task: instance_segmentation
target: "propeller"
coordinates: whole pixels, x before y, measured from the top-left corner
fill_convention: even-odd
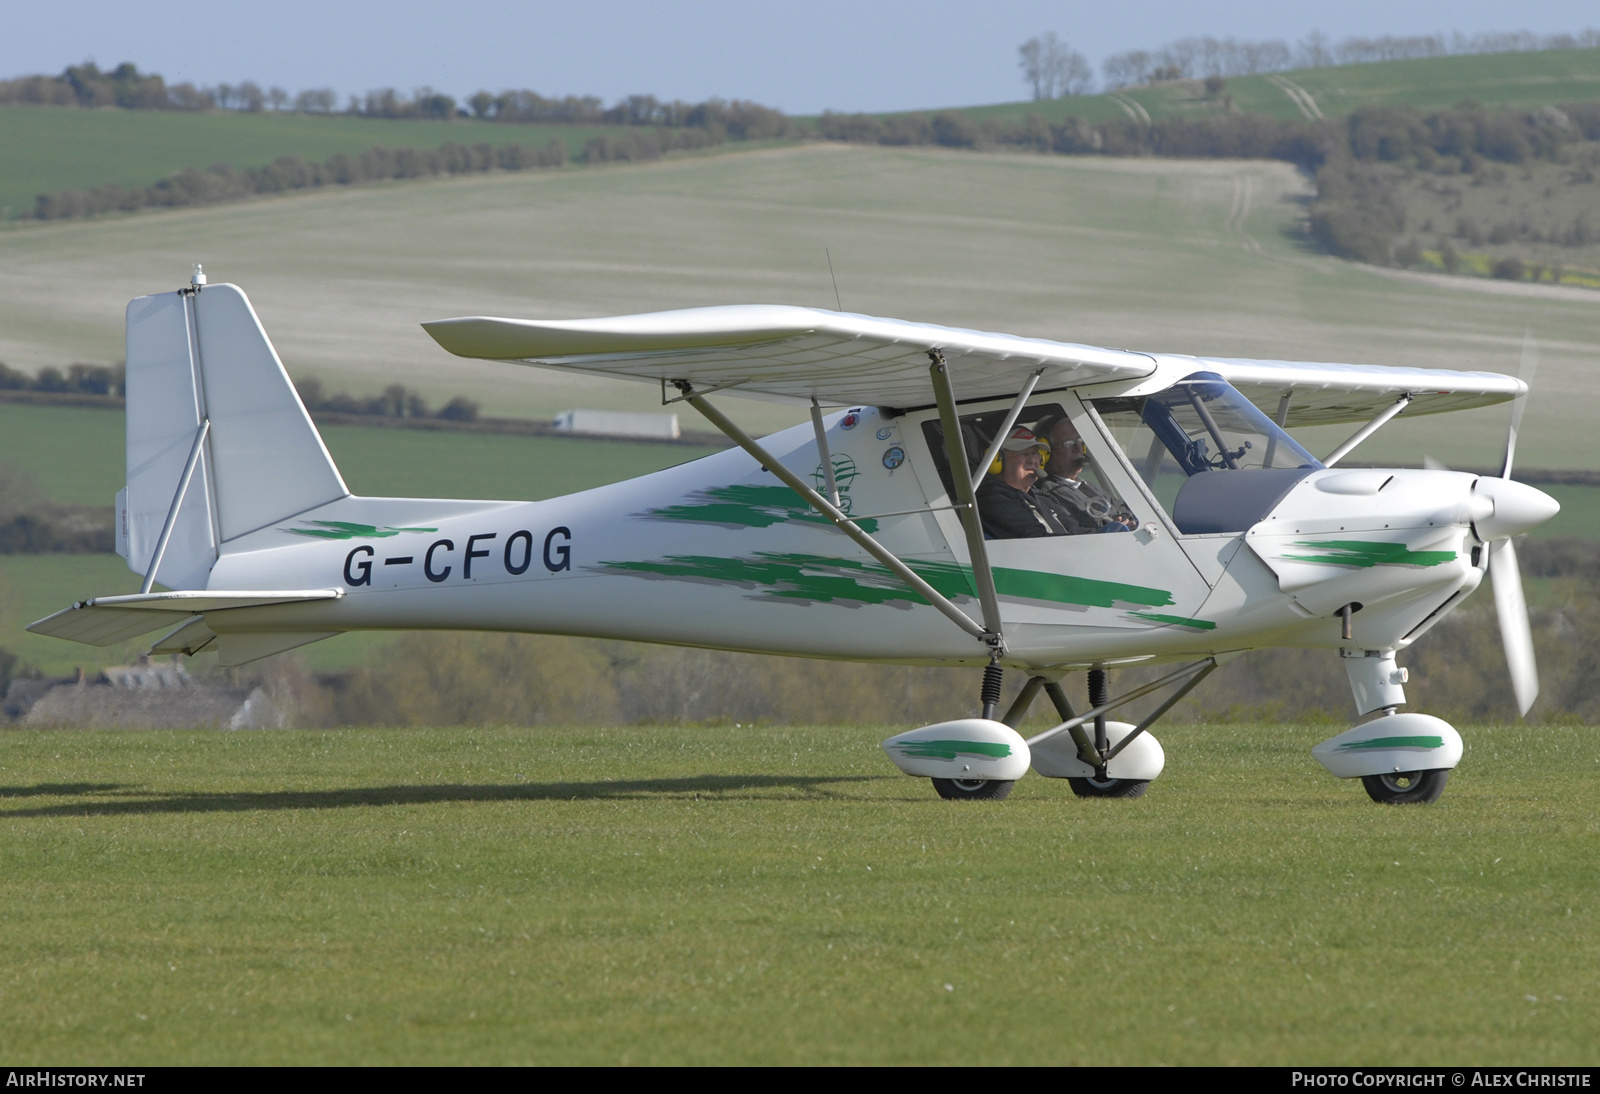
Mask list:
[[[1514,399],[1503,460],[1498,478],[1482,477],[1474,486],[1474,494],[1494,503],[1488,514],[1474,522],[1474,533],[1488,542],[1489,556],[1488,564],[1503,646],[1519,713],[1525,716],[1538,696],[1539,682],[1527,605],[1512,537],[1548,520],[1560,508],[1547,494],[1510,480],[1518,434],[1527,398],[1538,363],[1538,351],[1530,333],[1525,333],[1518,373],[1526,389]]]

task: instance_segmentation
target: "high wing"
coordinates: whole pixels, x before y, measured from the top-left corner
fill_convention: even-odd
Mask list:
[[[1291,395],[1285,425],[1292,427],[1366,421],[1407,394],[1413,397],[1405,412],[1406,417],[1476,408],[1508,401],[1527,391],[1526,383],[1514,377],[1497,373],[1370,365],[1194,358],[1158,355],[1161,362],[1192,362],[1194,371],[1211,371],[1219,374],[1266,413],[1276,416],[1283,396]]]
[[[785,402],[908,407],[930,402],[927,351],[938,349],[949,362],[960,399],[1013,396],[1038,371],[1038,390],[1150,376],[1160,365],[1181,371],[1216,371],[1270,415],[1277,412],[1286,393],[1292,393],[1286,425],[1295,426],[1365,421],[1406,394],[1414,396],[1407,416],[1485,406],[1509,400],[1526,390],[1516,378],[1490,373],[1348,364],[1241,360],[1148,354],[783,305],[735,305],[578,320],[522,320],[482,317],[446,319],[422,324],[441,347],[458,356],[507,361],[646,381],[687,380],[702,392],[725,387],[734,393]]]
[[[1041,368],[1040,390],[1109,380],[1141,378],[1155,372],[1155,362],[1144,354],[783,305],[736,305],[572,321],[535,321],[474,317],[435,321],[422,325],[441,346],[457,356],[510,361],[643,380],[688,380],[698,389],[732,388],[738,394],[801,404],[913,406],[930,403],[928,351],[939,350],[949,362],[961,399],[1012,396]]]

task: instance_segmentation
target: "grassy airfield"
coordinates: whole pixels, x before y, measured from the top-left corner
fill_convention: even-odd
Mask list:
[[[1391,809],[1321,772],[1305,753],[1328,727],[1168,727],[1168,772],[1142,801],[1080,802],[1060,783],[1030,777],[1005,804],[947,803],[888,768],[873,728],[736,729],[724,727],[214,734],[39,732],[0,734],[0,926],[0,1049],[10,1061],[153,1064],[924,1063],[1595,1065],[1600,946],[1593,802],[1600,789],[1600,743],[1581,727],[1468,728],[1468,755],[1440,805]]]
[[[830,308],[835,301],[823,248],[830,248],[847,310],[1099,344],[1221,355],[1514,370],[1524,329],[1539,336],[1543,361],[1519,456],[1531,466],[1594,466],[1588,408],[1600,393],[1600,376],[1591,365],[1600,294],[1551,289],[1512,295],[1474,280],[1395,276],[1312,253],[1297,230],[1306,182],[1281,163],[1126,161],[877,148],[806,146],[625,165],[382,185],[215,207],[0,231],[0,360],[26,368],[120,358],[123,308],[131,296],[183,284],[192,260],[247,289],[292,373],[371,392],[398,380],[437,401],[462,392],[503,413],[545,416],[574,405],[649,409],[659,393],[643,386],[449,358],[417,326],[424,319],[463,314],[568,317],[724,303],[777,301]],[[1435,457],[1458,465],[1493,464],[1502,440],[1504,411],[1396,423],[1362,450],[1366,459]],[[793,409],[728,397],[729,410],[754,429],[799,421]]]
[[[1468,756],[1437,807],[1386,810],[1323,773],[1305,753],[1331,727],[1168,726],[1168,772],[1140,802],[1078,802],[1062,784],[1031,778],[994,808],[939,802],[924,783],[895,776],[876,744],[889,730],[677,728],[199,733],[0,732],[0,992],[0,1048],[11,1059],[77,1063],[997,1062],[1594,1064],[1599,953],[1594,854],[1600,747],[1584,727],[1464,727]],[[652,390],[448,359],[415,325],[444,314],[578,315],[766,299],[828,307],[827,245],[848,309],[1096,343],[1210,353],[1510,369],[1529,325],[1544,355],[1520,450],[1524,465],[1592,467],[1594,298],[1392,277],[1309,253],[1294,234],[1303,182],[1283,165],[1089,161],[902,150],[811,147],[619,167],[409,184],[0,232],[0,359],[28,367],[119,358],[126,298],[181,284],[193,259],[249,291],[292,371],[369,392],[397,380],[436,398],[465,393],[502,413],[546,414],[573,405],[650,408]],[[1504,411],[1395,423],[1361,457],[1492,464],[1503,438]],[[79,555],[14,579],[33,591],[62,562],[86,580],[121,560]],[[793,421],[786,409],[726,401],[755,429]],[[330,429],[328,444],[360,490],[362,456]],[[104,502],[91,466],[51,481]]]

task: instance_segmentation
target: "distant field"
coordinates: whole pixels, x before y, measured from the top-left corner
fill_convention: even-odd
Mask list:
[[[573,317],[747,301],[835,306],[824,248],[830,248],[845,308],[854,311],[1105,345],[1234,356],[1514,370],[1524,329],[1539,338],[1543,360],[1519,456],[1530,466],[1596,468],[1587,406],[1600,399],[1600,374],[1592,366],[1600,293],[1506,293],[1486,282],[1406,280],[1314,253],[1298,230],[1307,183],[1286,164],[984,155],[945,150],[807,146],[569,172],[509,174],[431,181],[0,232],[0,360],[24,368],[121,358],[124,308],[130,296],[182,285],[194,260],[246,289],[292,373],[367,393],[400,381],[436,402],[463,393],[502,414],[545,418],[571,406],[658,409],[656,388],[449,357],[423,333],[420,321],[452,315]],[[1359,459],[1489,466],[1497,458],[1506,415],[1502,409],[1395,423],[1362,449]],[[729,396],[723,403],[744,425],[764,431],[801,420],[798,409]]]
[[[10,209],[0,220],[32,214],[36,194],[70,188],[85,189],[111,182],[127,187],[148,186],[181,169],[226,163],[238,168],[262,166],[285,154],[320,161],[341,152],[354,154],[374,146],[435,148],[445,142],[544,145],[554,136],[566,141],[570,155],[579,152],[590,137],[613,128],[497,124],[465,120],[447,122],[373,119],[342,116],[106,110],[0,104],[0,206]]]
[[[1583,726],[1461,727],[1469,751],[1437,806],[1382,807],[1323,772],[1306,752],[1334,727],[1175,725],[1162,730],[1168,769],[1140,801],[1077,801],[1063,783],[1029,776],[1006,803],[947,803],[888,765],[874,728],[723,727],[199,733],[0,732],[0,988],[19,1004],[0,1009],[0,1040],[11,1058],[77,1064],[939,1064],[1570,1065],[1600,1063],[1592,1016],[1600,1000],[1600,870],[1594,858],[1600,739]]]
[[[1600,98],[1600,50],[1591,49],[1444,57],[1307,69],[1275,74],[1309,93],[1324,116],[1337,117],[1364,105],[1411,105],[1425,112],[1445,108],[1470,98],[1489,108],[1529,110],[1566,101],[1586,101]],[[1138,103],[1152,119],[1207,116],[1226,109],[1221,99],[1207,99],[1200,81],[1190,80],[1129,89],[1110,95],[1079,96],[1040,102],[1030,101],[963,108],[973,117],[1019,120],[1031,112],[1053,122],[1072,114],[1094,122],[1130,117],[1137,114],[1117,101],[1117,96]],[[1228,77],[1226,88],[1236,110],[1289,119],[1306,115],[1273,75]]]
[[[355,493],[376,496],[469,497],[515,500],[538,500],[645,474],[721,450],[717,448],[571,438],[552,438],[328,426],[319,429],[347,483]],[[125,483],[124,419],[121,411],[0,404],[0,462],[24,469],[52,501],[63,504],[108,505]]]

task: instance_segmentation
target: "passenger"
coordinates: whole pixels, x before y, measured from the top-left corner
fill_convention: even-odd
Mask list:
[[[1026,429],[1016,428],[1003,444],[1000,454],[1001,469],[986,476],[977,496],[980,517],[986,537],[993,539],[1032,538],[1072,534],[1074,522],[1070,514],[1056,501],[1039,493],[1035,488],[1043,474],[1043,466],[1050,454],[1050,445]]]
[[[1052,454],[1049,468],[1037,491],[1051,498],[1070,513],[1074,520],[1074,532],[1120,532],[1132,530],[1138,524],[1133,514],[1117,499],[1097,486],[1084,480],[1082,474],[1090,459],[1085,442],[1069,419],[1063,417],[1043,420],[1039,430],[1049,437]]]

